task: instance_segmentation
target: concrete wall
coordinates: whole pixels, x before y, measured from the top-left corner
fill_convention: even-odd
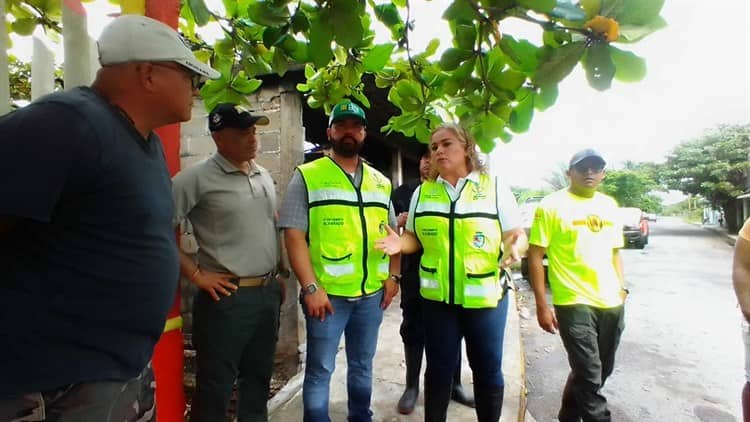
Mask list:
[[[275,182],[279,207],[281,205],[288,183],[295,167],[303,162],[304,156],[303,148],[304,130],[302,119],[302,99],[292,85],[281,85],[261,89],[249,97],[251,111],[269,116],[270,125],[257,127],[259,138],[259,153],[256,161],[270,172]],[[216,149],[208,128],[207,117],[208,113],[202,102],[196,100],[191,121],[182,124],[180,155],[181,165],[183,169],[212,155]],[[284,362],[294,366],[296,371],[298,347],[304,334],[299,313],[299,305],[297,299],[298,289],[296,280],[292,279],[287,282],[287,298],[282,306],[279,339],[277,346],[277,362]],[[183,291],[182,306],[186,337],[189,339],[192,325],[192,298],[196,288],[183,279]]]

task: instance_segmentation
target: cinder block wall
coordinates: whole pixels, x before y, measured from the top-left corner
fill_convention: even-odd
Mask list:
[[[249,107],[253,113],[260,113],[269,117],[270,125],[256,127],[259,134],[259,153],[256,161],[270,172],[276,184],[278,203],[280,208],[289,181],[295,167],[304,161],[304,130],[302,118],[302,98],[291,84],[277,86],[263,87],[257,92],[249,97]],[[196,101],[191,120],[181,126],[181,168],[186,168],[212,155],[216,149],[208,128],[207,118],[208,112],[201,101]],[[282,307],[276,360],[296,366],[298,346],[302,335],[297,296],[298,292],[297,281],[293,279],[287,282],[287,297]],[[183,280],[182,309],[186,334],[191,333],[192,323],[192,299],[196,289],[189,281]]]

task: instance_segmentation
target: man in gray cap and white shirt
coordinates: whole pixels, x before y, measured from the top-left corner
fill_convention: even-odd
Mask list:
[[[147,421],[154,416],[153,377],[149,362],[175,294],[179,267],[172,220],[174,212],[169,175],[160,139],[152,131],[159,126],[188,120],[199,85],[204,78],[219,78],[219,73],[197,60],[173,28],[143,16],[124,15],[113,20],[102,32],[98,45],[101,67],[92,87],[81,87],[44,97],[0,120],[0,280],[0,420]]]
[[[209,115],[209,128],[218,151],[207,159],[183,170],[174,177],[175,225],[189,219],[199,248],[195,260],[181,251],[181,273],[200,289],[195,297],[193,313],[193,343],[197,351],[196,391],[193,397],[190,420],[194,422],[225,421],[234,382],[238,381],[239,403],[236,410],[239,422],[267,421],[267,404],[272,373],[280,310],[285,294],[283,280],[277,279],[280,258],[279,235],[276,225],[276,193],[274,183],[268,171],[255,162],[258,144],[256,126],[267,125],[270,120],[265,116],[252,114],[242,106],[229,103],[216,105]]]

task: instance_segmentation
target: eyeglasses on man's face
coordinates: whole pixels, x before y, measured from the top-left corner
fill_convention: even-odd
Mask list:
[[[178,64],[173,64],[175,65],[159,62],[152,62],[151,64],[155,66],[171,69],[188,75],[190,79],[191,83],[191,87],[194,89],[201,89],[205,83],[205,79],[202,75],[198,74],[187,68]]]
[[[589,172],[596,174],[602,173],[604,171],[604,167],[597,163],[578,163],[573,166],[574,170],[581,174],[585,174]]]

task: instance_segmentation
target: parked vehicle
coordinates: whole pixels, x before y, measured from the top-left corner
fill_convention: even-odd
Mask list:
[[[649,226],[648,219],[644,213],[639,208],[627,207],[621,207],[621,214],[623,226],[623,234],[626,246],[630,246],[631,245],[638,249],[643,249],[648,242],[649,232]]]

